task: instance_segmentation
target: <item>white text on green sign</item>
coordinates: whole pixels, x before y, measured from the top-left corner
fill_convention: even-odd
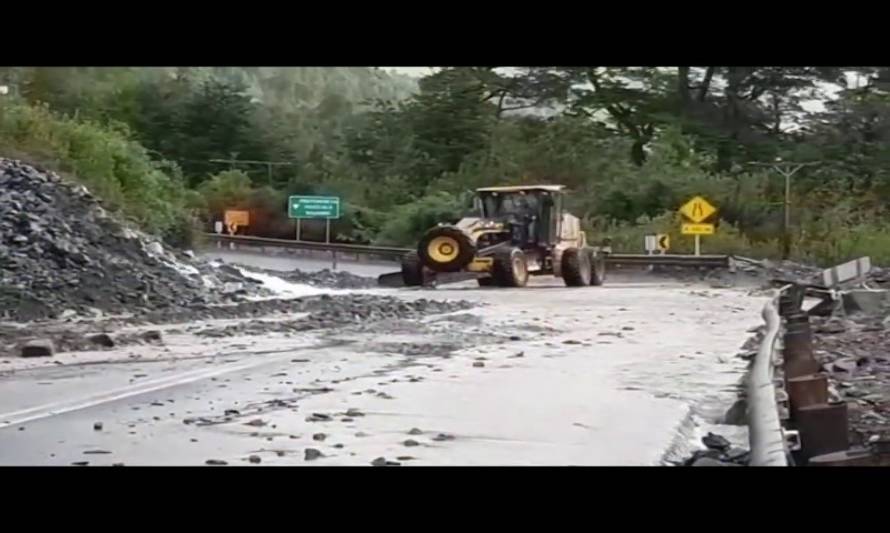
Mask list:
[[[303,219],[338,219],[340,216],[340,197],[310,196],[291,196],[289,199],[289,208],[288,213],[290,218]]]

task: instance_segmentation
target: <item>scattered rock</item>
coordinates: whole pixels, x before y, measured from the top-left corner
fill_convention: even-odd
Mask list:
[[[741,448],[736,448],[734,447],[725,452],[725,457],[731,462],[742,465],[746,465],[748,461],[750,454],[748,450]]]
[[[91,343],[103,347],[109,348],[114,347],[115,344],[112,338],[106,333],[99,333],[87,337],[87,340]]]
[[[403,445],[407,447],[413,447],[418,446],[421,444],[420,443],[414,440],[410,439],[403,441]]]
[[[160,342],[162,339],[162,333],[158,330],[150,330],[142,333],[142,339],[149,342]]]
[[[90,464],[89,461],[74,461],[76,462],[72,462],[71,465],[76,466],[87,466]]]
[[[249,421],[244,424],[245,425],[255,427],[262,427],[268,425],[266,424],[268,423],[261,419],[257,418]]]
[[[112,452],[108,450],[96,449],[94,450],[87,450],[82,453],[86,454],[90,454],[88,455],[97,454],[111,454]]]
[[[439,434],[435,436],[432,440],[441,442],[444,441],[450,441],[455,440],[455,436],[449,434],[439,433]]]
[[[261,463],[261,457],[257,455],[251,455],[248,457],[248,461],[253,464],[257,464]]]
[[[511,341],[517,341],[521,340],[521,337],[519,336],[513,335],[509,337],[510,342]]]
[[[315,460],[323,456],[322,452],[316,449],[312,448],[307,448],[304,452],[304,461],[310,461]]]
[[[101,422],[95,422],[93,425],[93,429],[96,431],[101,431],[103,428],[103,423]]]
[[[327,437],[328,436],[324,433],[317,433],[312,436],[313,440],[318,441],[324,441]]]
[[[815,333],[834,334],[842,333],[846,331],[845,325],[839,322],[826,322],[826,323],[816,327],[812,329]]]
[[[702,442],[708,449],[724,451],[729,449],[731,446],[731,444],[726,438],[716,434],[709,432],[706,436],[702,438]]]
[[[365,414],[358,409],[356,408],[351,408],[346,411],[345,415],[348,417],[352,417],[352,418],[365,416]]]
[[[371,466],[400,466],[400,462],[390,461],[387,460],[383,457],[378,457],[371,462]]]
[[[37,339],[26,342],[21,348],[20,353],[21,357],[43,357],[52,356],[54,353],[54,346],[52,341],[48,339]]]
[[[692,465],[694,467],[736,467],[741,465],[730,462],[726,462],[716,459],[707,457],[703,457],[696,460]]]
[[[423,434],[423,431],[418,428],[413,428],[407,432],[409,433],[407,434],[414,436]]]
[[[753,350],[742,352],[741,352],[736,355],[738,357],[746,361],[748,361],[752,360],[756,357],[758,352]]]
[[[227,461],[215,459],[209,459],[205,461],[205,464],[211,466],[224,466],[228,464]]]
[[[841,359],[833,362],[831,366],[832,371],[837,372],[852,372],[858,368],[857,363],[855,359]]]
[[[562,344],[571,345],[577,345],[581,344],[581,341],[576,340],[572,339],[564,340]]]
[[[472,366],[478,368],[485,367],[485,363],[481,361],[475,361]]]

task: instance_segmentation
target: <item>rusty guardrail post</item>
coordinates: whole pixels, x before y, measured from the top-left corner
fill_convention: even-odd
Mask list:
[[[751,454],[749,464],[753,466],[788,466],[784,437],[780,423],[776,398],[776,391],[773,379],[775,360],[775,349],[781,323],[777,307],[779,298],[774,297],[764,307],[762,314],[767,326],[762,343],[750,372],[748,381],[749,423],[749,442]]]
[[[783,338],[783,370],[786,381],[792,379],[820,372],[821,366],[813,356],[812,333],[809,321],[809,316],[806,312],[794,311],[786,315],[786,326]]]

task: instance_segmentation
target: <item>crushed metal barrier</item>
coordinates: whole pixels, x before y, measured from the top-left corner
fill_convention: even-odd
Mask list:
[[[866,447],[850,447],[848,411],[846,402],[832,400],[828,391],[828,377],[814,355],[809,316],[824,313],[824,306],[820,305],[805,311],[801,308],[804,296],[825,295],[822,289],[802,284],[787,284],[779,290],[779,295],[768,303],[763,315],[767,318],[768,332],[757,360],[762,363],[749,381],[749,394],[758,394],[759,401],[752,404],[750,421],[752,456],[751,466],[784,466],[783,463],[798,466],[890,466],[890,442],[884,441],[873,442]],[[782,456],[780,459],[775,425],[771,413],[778,410],[782,402],[775,401],[773,406],[767,406],[768,389],[776,382],[782,387],[788,400],[788,411],[784,426],[777,430],[784,435]],[[782,339],[781,380],[773,381],[771,371],[778,360],[773,353],[780,330]],[[773,316],[776,305],[779,311]],[[776,398],[782,395],[773,393]]]

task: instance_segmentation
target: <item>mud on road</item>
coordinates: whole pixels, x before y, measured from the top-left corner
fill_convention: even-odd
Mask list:
[[[161,340],[56,355],[50,359],[0,358],[0,464],[110,464],[349,465],[564,465],[659,465],[680,440],[695,441],[735,398],[734,390],[746,364],[734,356],[758,321],[763,299],[737,290],[678,283],[612,283],[600,288],[568,289],[551,280],[537,280],[527,289],[481,289],[470,283],[432,290],[331,290],[327,299],[317,295],[280,313],[279,303],[258,304],[256,317],[213,314],[175,324],[121,322],[115,334],[139,336],[147,330],[159,330]],[[335,317],[335,301],[373,299],[392,297],[377,316]],[[326,313],[314,329],[293,328],[317,312]],[[471,302],[435,305],[430,301]]]

